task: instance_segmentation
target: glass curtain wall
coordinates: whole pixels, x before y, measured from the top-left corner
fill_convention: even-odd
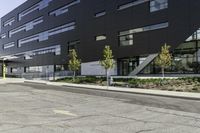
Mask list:
[[[166,71],[166,73],[175,74],[199,74],[200,72],[200,29],[199,29],[183,43],[176,48],[172,53],[173,57],[173,61],[171,67],[169,67]],[[157,74],[161,73],[161,72],[160,68],[156,66],[154,62],[153,62],[147,66],[141,73],[142,74]]]

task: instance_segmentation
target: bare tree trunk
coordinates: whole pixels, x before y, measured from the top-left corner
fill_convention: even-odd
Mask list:
[[[108,69],[106,69],[106,76],[107,86],[109,86],[109,78]]]
[[[162,67],[162,77],[165,78],[165,74],[164,67]]]
[[[74,71],[73,74],[73,82],[75,82],[76,71]]]

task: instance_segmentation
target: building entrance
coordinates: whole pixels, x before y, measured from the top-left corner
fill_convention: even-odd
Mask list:
[[[130,72],[132,72],[139,64],[139,58],[123,58],[125,59],[120,59],[118,60],[118,64],[119,68],[118,66],[118,72],[120,76],[126,76],[130,74]]]

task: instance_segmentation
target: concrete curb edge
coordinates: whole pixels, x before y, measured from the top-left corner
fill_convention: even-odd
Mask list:
[[[200,94],[196,94],[199,95],[199,97],[195,96],[192,96],[194,93],[190,93],[190,92],[184,94],[190,94],[191,94],[192,95],[191,96],[187,96],[182,94],[184,93],[180,92],[164,91],[162,91],[163,92],[162,94],[160,93],[159,94],[155,92],[158,90],[151,90],[151,93],[150,93],[146,90],[148,92],[141,92],[140,89],[134,90],[134,88],[130,88],[133,90],[129,91],[126,90],[128,88],[125,88],[120,89],[115,87],[109,87],[109,89],[106,88],[106,86],[97,86],[93,87],[89,85],[72,84],[66,83],[67,84],[63,83],[51,82],[41,81],[37,81],[25,80],[24,83],[34,83],[46,85],[60,86],[65,87],[72,87],[81,89],[81,88],[89,90],[95,90],[107,92],[117,92],[121,93],[136,94],[142,95],[155,96],[166,97],[173,98],[177,98],[191,100],[200,100],[200,96]],[[171,93],[177,93],[177,95],[173,94],[170,94],[169,92],[173,92]],[[166,92],[167,92],[169,93],[166,94]],[[121,90],[123,89],[125,90]],[[160,92],[162,92],[160,91],[158,91]],[[153,93],[154,91],[155,93]],[[179,92],[179,96],[178,94]]]

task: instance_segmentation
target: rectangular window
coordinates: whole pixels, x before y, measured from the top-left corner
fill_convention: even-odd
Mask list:
[[[13,37],[11,36],[21,31],[28,31],[34,28],[34,26],[35,26],[43,22],[43,17],[38,17],[40,18],[37,18],[33,20],[32,21],[25,24],[14,29],[10,31],[9,32],[9,37]]]
[[[69,54],[72,49],[76,49],[77,45],[81,44],[80,43],[80,40],[78,40],[74,41],[68,42],[68,52]]]
[[[26,67],[26,71],[25,69],[26,73],[42,73],[43,71],[43,66],[35,66],[33,67]]]
[[[11,73],[17,73],[19,69],[20,68],[12,68],[10,69]]]
[[[135,2],[135,0],[132,2],[130,2],[119,6],[118,9],[119,10],[123,10],[131,7],[134,6],[147,2],[151,1],[149,0],[136,0]]]
[[[95,14],[95,17],[100,17],[106,15],[106,12],[104,11],[100,12],[99,12]]]
[[[39,40],[39,36],[37,33],[36,35],[30,36],[26,38],[18,40],[18,47],[22,47],[22,45],[33,41]]]
[[[15,18],[14,17],[4,22],[3,24],[4,28],[6,26],[11,26],[15,20]]]
[[[54,0],[41,0],[41,1],[30,7],[22,12],[18,15],[19,18],[18,19],[20,20],[24,17],[33,12],[37,10],[41,10],[47,7],[48,7],[49,3],[53,1]]]
[[[55,71],[57,72],[62,71],[66,70],[65,69],[64,65],[55,65]]]
[[[120,46],[126,46],[133,45],[133,34],[125,34],[127,35],[123,35],[119,37],[120,42]]]
[[[142,32],[155,30],[160,29],[167,28],[169,25],[169,23],[167,22],[163,23],[161,23],[148,26],[139,28],[133,29],[126,31],[124,31],[120,32],[120,36],[121,35],[127,34],[127,32],[130,33],[138,33]]]
[[[149,26],[144,27],[143,30],[144,31],[148,31],[160,29],[166,28],[170,25],[169,24],[167,21],[166,23],[162,23]]]
[[[98,35],[100,36],[96,36],[95,39],[97,41],[106,40],[107,36],[106,38],[106,35]]]
[[[164,9],[168,8],[168,0],[151,0],[150,3],[150,12],[154,12]]]
[[[2,39],[6,38],[6,33],[2,34],[0,36],[1,40]]]
[[[49,32],[47,31],[45,32],[43,32],[39,34],[39,42],[48,40],[49,38]]]
[[[124,46],[133,45],[134,34],[142,32],[155,30],[160,29],[167,28],[169,25],[169,23],[167,22],[163,23],[162,23],[148,26],[134,29],[132,29],[125,31],[120,32],[119,35],[120,46]]]
[[[18,47],[22,47],[22,45],[33,41],[40,41],[38,42],[48,40],[49,37],[52,36],[65,32],[70,31],[74,29],[75,29],[75,24],[77,23],[73,22],[72,22],[55,28],[53,29],[51,29],[47,31],[42,32],[38,34],[31,36],[18,40]]]
[[[3,45],[3,49],[7,49],[15,46],[15,43],[13,42],[9,43]]]
[[[64,6],[49,13],[49,15],[59,16],[60,15],[65,13],[69,11],[69,7],[73,6],[81,2],[79,1],[81,0],[76,0]]]

